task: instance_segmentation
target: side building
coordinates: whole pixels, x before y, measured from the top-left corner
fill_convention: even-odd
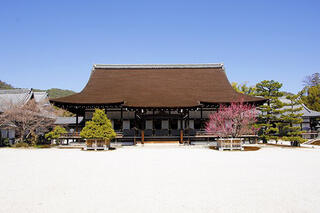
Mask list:
[[[14,106],[22,106],[26,104],[31,100],[33,100],[38,104],[40,104],[44,106],[50,104],[47,92],[36,92],[32,90],[34,89],[11,89],[7,90],[0,90],[0,114],[1,114],[11,107]],[[1,137],[3,139],[7,139],[11,142],[9,143],[14,143],[16,134],[16,130],[15,132],[16,126],[12,123],[0,123],[0,127]]]
[[[300,108],[301,106],[302,110],[296,113],[302,113],[301,119],[302,117],[303,121],[300,125],[301,129],[305,132],[301,135],[306,139],[312,139],[318,137],[319,137],[320,127],[320,112],[315,111],[311,110],[306,106],[303,104],[299,104],[301,105],[296,106],[296,108]],[[291,101],[285,98],[286,97],[282,97],[281,96],[280,101],[286,104],[289,104],[290,102]],[[283,109],[287,108],[289,107],[285,107]]]

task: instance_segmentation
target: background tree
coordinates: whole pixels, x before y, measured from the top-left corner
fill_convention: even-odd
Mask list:
[[[0,89],[13,89],[15,88],[11,85],[7,83],[0,80]]]
[[[112,124],[110,120],[108,119],[106,114],[104,110],[100,109],[96,109],[94,113],[93,112],[93,117],[91,121],[87,121],[85,126],[80,133],[81,138],[92,139],[105,139],[111,141],[114,137],[115,139],[116,134],[113,128],[112,129]]]
[[[7,108],[4,113],[0,115],[0,123],[10,123],[15,125],[18,133],[20,137],[20,142],[24,142],[24,140],[33,134],[42,133],[46,132],[50,126],[52,126],[54,119],[54,115],[52,115],[50,111],[50,107],[44,107],[36,104],[35,100],[30,100],[28,103],[22,106],[14,105],[8,103]]]
[[[309,109],[317,111],[320,111],[320,85],[316,85],[316,86],[307,87],[303,90],[300,93],[301,99],[303,102]]]
[[[45,138],[49,140],[55,140],[53,139],[58,140],[61,136],[62,134],[66,134],[67,133],[66,129],[60,126],[56,126],[53,130],[45,135]],[[60,141],[57,142],[60,143]]]
[[[299,95],[290,95],[285,98],[289,100],[289,103],[284,104],[284,109],[282,114],[280,118],[282,122],[280,125],[282,137],[283,140],[290,141],[292,146],[298,146],[300,143],[306,141],[300,136],[303,132],[300,125],[303,121],[304,120],[300,117],[304,114],[301,112],[303,108],[301,105],[301,102],[299,98]]]
[[[267,99],[267,102],[263,105],[259,106],[258,108],[261,112],[258,119],[259,121],[259,126],[261,127],[260,136],[264,143],[271,139],[278,140],[279,136],[279,117],[282,112],[281,108],[283,107],[283,103],[279,99],[279,97],[283,96],[283,92],[280,91],[282,84],[273,80],[264,80],[256,85],[256,95],[261,96]]]
[[[53,106],[54,112],[55,115],[59,117],[71,117],[75,116],[75,114],[68,111],[64,109],[60,108],[56,106]]]
[[[254,86],[247,86],[247,82],[241,84],[235,83],[237,82],[232,82],[231,86],[232,84],[232,86],[237,92],[249,95],[255,95],[256,89],[256,87]]]
[[[308,76],[307,75],[303,81],[304,86],[309,87],[317,86],[320,85],[320,73],[315,73],[313,74]]]
[[[210,119],[206,125],[206,131],[210,133],[214,134],[220,137],[231,137],[235,138],[247,134],[256,134],[257,130],[254,125],[257,121],[256,118],[257,112],[254,107],[241,102],[239,103],[233,103],[229,106],[220,105],[218,111],[210,115]]]

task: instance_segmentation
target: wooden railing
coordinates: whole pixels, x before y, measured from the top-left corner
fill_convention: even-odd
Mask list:
[[[61,134],[61,138],[80,138],[80,132],[75,132],[71,133],[67,133]]]

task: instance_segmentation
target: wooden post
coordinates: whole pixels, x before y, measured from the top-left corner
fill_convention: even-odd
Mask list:
[[[189,119],[190,117],[189,110],[188,108],[187,119],[187,126],[189,130]]]
[[[144,130],[141,130],[141,144],[144,144]]]
[[[183,142],[183,129],[181,129],[180,132],[180,144],[184,143]]]
[[[168,109],[169,113],[167,114],[169,114],[168,125],[168,134],[171,135],[171,111],[172,110]]]
[[[78,133],[78,113],[76,113],[76,133]]]
[[[201,105],[200,112],[200,130],[202,130],[203,124],[203,108]]]
[[[183,129],[183,112],[180,111],[180,129]]]
[[[154,120],[155,114],[155,110],[153,107],[153,111],[152,122],[152,135],[156,134],[155,133],[154,127],[155,125],[155,118]]]
[[[120,115],[121,127],[121,131],[123,131],[123,108],[121,107]]]

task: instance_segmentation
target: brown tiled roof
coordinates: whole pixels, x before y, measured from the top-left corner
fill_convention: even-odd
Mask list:
[[[110,104],[123,102],[123,105],[129,107],[188,107],[199,106],[201,102],[208,103],[228,103],[242,99],[245,102],[264,102],[263,98],[250,96],[238,93],[233,89],[228,80],[222,64],[205,64],[203,65],[95,65],[88,82],[84,89],[79,93],[65,97],[50,100],[54,103],[59,104]]]

